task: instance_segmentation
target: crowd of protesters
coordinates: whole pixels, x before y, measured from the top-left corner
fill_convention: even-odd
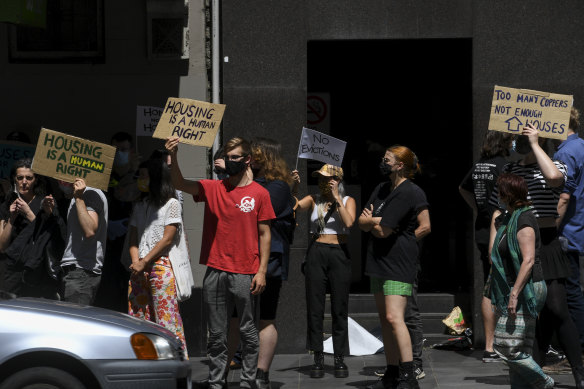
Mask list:
[[[485,284],[482,308],[486,344],[483,362],[502,360],[509,365],[511,388],[527,387],[548,388],[555,386],[549,374],[558,373],[563,368],[572,372],[577,388],[584,388],[584,369],[582,361],[582,352],[584,328],[584,299],[580,283],[579,259],[584,253],[584,141],[578,137],[579,111],[572,107],[567,139],[559,144],[550,139],[539,137],[539,131],[529,124],[517,136],[488,132],[483,143],[480,160],[472,167],[460,186],[460,192],[475,212],[475,241],[481,254]],[[554,334],[565,359],[548,367],[546,355],[556,351],[550,345]],[[510,150],[518,157],[509,162]]]
[[[424,378],[421,355],[423,342],[417,300],[420,242],[431,230],[430,207],[423,189],[412,181],[421,170],[417,155],[409,148],[398,144],[387,148],[378,167],[383,179],[360,208],[345,192],[343,168],[325,163],[311,175],[318,179],[318,193],[297,196],[298,185],[303,179],[298,171],[288,169],[278,142],[264,138],[255,139],[231,138],[212,158],[217,178],[195,181],[184,178],[178,159],[178,138],[167,138],[164,149],[158,150],[140,164],[131,135],[121,132],[112,136],[111,143],[117,150],[107,193],[87,186],[82,178],[69,183],[34,174],[31,159],[18,160],[13,166],[0,204],[0,254],[3,262],[2,289],[18,296],[40,297],[118,310],[163,325],[179,337],[188,356],[179,302],[190,297],[193,280],[183,220],[183,195],[205,204],[200,263],[206,266],[202,289],[208,334],[209,375],[207,380],[194,383],[195,387],[226,388],[229,366],[237,349],[241,363],[240,388],[271,388],[269,372],[279,337],[276,321],[280,292],[288,275],[296,212],[309,211],[310,237],[302,269],[305,276],[307,318],[306,346],[315,358],[309,374],[315,380],[324,376],[323,325],[326,292],[330,292],[335,378],[348,377],[349,370],[343,359],[350,354],[348,330],[348,308],[352,261],[346,243],[355,223],[367,240],[365,270],[377,307],[387,365],[370,389],[419,388],[417,380]],[[474,211],[476,245],[480,251],[485,288],[481,308],[486,341],[483,362],[507,362],[512,387],[551,387],[555,384],[544,364],[554,333],[579,389],[584,387],[582,348],[584,344],[584,296],[580,288],[579,259],[584,252],[584,142],[578,137],[579,111],[572,109],[568,139],[560,144],[538,136],[538,130],[527,125],[518,136],[487,130],[480,156],[460,185],[460,193]]]

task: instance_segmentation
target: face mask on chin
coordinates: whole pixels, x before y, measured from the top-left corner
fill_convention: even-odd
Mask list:
[[[240,173],[247,168],[247,163],[244,161],[231,161],[227,159],[226,158],[225,165],[225,171],[230,177],[236,175]]]

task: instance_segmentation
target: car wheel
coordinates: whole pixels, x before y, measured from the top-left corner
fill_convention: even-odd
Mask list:
[[[85,389],[85,386],[75,377],[69,373],[59,369],[50,367],[34,367],[19,371],[13,374],[0,384],[0,389],[12,389],[16,388],[23,389]]]

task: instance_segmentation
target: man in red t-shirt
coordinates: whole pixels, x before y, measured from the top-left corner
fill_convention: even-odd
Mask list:
[[[225,376],[227,365],[227,337],[231,315],[235,307],[238,313],[242,355],[241,388],[254,388],[259,345],[256,317],[260,295],[266,286],[266,274],[271,245],[270,222],[275,216],[268,191],[255,182],[248,170],[251,159],[251,147],[249,142],[240,138],[234,138],[228,141],[224,148],[225,168],[229,177],[223,180],[210,180],[192,181],[184,179],[179,167],[177,158],[178,138],[168,138],[165,144],[172,158],[171,173],[173,183],[178,190],[191,194],[196,202],[205,202],[205,209],[200,263],[208,266],[203,283],[203,294],[209,333],[207,348],[210,362],[209,385],[210,389],[226,387]]]

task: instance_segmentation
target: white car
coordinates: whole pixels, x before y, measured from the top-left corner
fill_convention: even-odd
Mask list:
[[[44,388],[72,389],[109,388],[132,389],[191,389],[191,366],[185,358],[182,344],[174,334],[159,325],[105,309],[56,301],[32,298],[0,298],[0,389]]]

